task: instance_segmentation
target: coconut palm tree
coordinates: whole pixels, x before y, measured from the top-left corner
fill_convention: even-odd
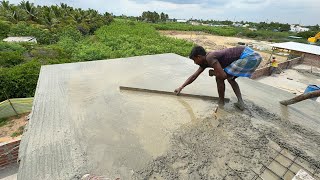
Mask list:
[[[38,21],[37,12],[36,8],[33,3],[28,2],[30,1],[24,1],[24,0],[20,3],[20,7],[25,10],[25,11],[28,15],[29,16],[28,19],[32,21],[36,22]]]

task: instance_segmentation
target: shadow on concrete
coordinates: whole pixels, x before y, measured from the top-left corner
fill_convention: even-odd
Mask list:
[[[0,170],[0,179],[3,180],[15,180],[17,179],[17,175],[19,167],[18,164],[14,164],[12,165],[11,165],[5,168]]]

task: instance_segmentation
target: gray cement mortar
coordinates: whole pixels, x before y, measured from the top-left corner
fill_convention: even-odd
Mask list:
[[[20,166],[17,179],[25,180],[78,179],[87,173],[101,175],[111,179],[149,179],[154,177],[158,179],[221,179],[249,179],[253,174],[252,170],[259,171],[263,164],[268,164],[277,152],[269,146],[276,143],[319,167],[319,134],[320,116],[318,103],[308,100],[286,107],[280,105],[279,101],[293,97],[294,95],[249,79],[239,78],[238,82],[249,110],[242,112],[236,110],[231,103],[227,104],[224,110],[219,109],[216,119],[212,114],[217,102],[171,96],[166,96],[142,93],[120,92],[119,86],[124,85],[132,87],[158,90],[171,92],[196,70],[196,66],[189,59],[173,54],[164,54],[160,55],[132,57],[119,60],[98,61],[42,66],[35,96],[32,116],[27,129],[22,138],[19,151]],[[217,96],[215,80],[204,72],[196,81],[184,89],[183,93]],[[226,96],[235,102],[231,87],[226,83]]]
[[[247,109],[243,112],[235,111],[234,107],[227,107],[223,110],[218,111],[226,111],[221,117],[198,119],[197,123],[181,127],[173,136],[170,149],[166,154],[157,158],[142,169],[134,173],[133,179],[234,179],[252,179],[254,172],[259,172],[262,167],[262,164],[266,165],[270,163],[277,153],[270,145],[270,141],[276,142],[281,148],[289,149],[293,154],[301,157],[309,162],[315,168],[320,168],[320,153],[318,150],[320,143],[320,134],[283,120],[278,116],[268,112],[268,110],[257,106],[250,102],[247,102]]]

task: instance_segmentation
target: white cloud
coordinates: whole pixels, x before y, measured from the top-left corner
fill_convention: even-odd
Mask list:
[[[319,15],[320,3],[316,0],[237,0],[204,0],[200,1],[192,0],[186,0],[182,1],[178,0],[119,0],[115,1],[93,0],[64,0],[66,1],[58,0],[29,0],[36,4],[59,4],[61,1],[75,7],[98,9],[101,13],[107,11],[117,15],[123,14],[128,15],[138,16],[144,11],[154,11],[167,13],[171,18],[188,19],[192,17],[199,19],[235,20],[240,21],[242,20],[247,21],[276,21],[284,23],[299,23],[307,25],[320,24]],[[11,0],[10,3],[15,3],[20,2],[17,0]]]

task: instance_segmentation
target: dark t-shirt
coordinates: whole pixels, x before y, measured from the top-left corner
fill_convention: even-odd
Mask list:
[[[233,62],[239,59],[242,53],[245,48],[245,46],[239,46],[232,48],[228,48],[221,50],[210,52],[206,55],[207,59],[206,58],[207,62],[209,58],[210,62],[210,64],[212,64],[217,61],[220,63],[222,68],[224,68],[228,66]],[[201,65],[202,68],[206,68],[209,66],[205,65]]]

